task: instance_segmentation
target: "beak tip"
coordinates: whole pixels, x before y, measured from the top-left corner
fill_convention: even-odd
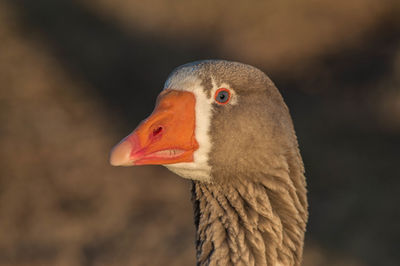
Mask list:
[[[129,141],[123,140],[123,141],[116,145],[111,151],[109,159],[109,163],[113,166],[128,166],[133,165],[132,159],[131,161],[130,158],[130,154],[132,150],[132,146]]]
[[[109,162],[111,166],[120,166],[121,164],[116,160],[114,159],[112,155],[110,155]]]

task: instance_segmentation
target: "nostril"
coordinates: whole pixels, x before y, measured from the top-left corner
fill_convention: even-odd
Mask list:
[[[162,132],[163,128],[160,126],[156,128],[153,130],[153,137],[158,135]]]

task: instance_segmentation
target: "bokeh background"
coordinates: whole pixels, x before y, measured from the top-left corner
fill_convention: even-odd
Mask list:
[[[176,66],[199,59],[220,58],[245,62],[259,67],[271,77],[281,91],[292,113],[306,167],[309,191],[310,217],[306,239],[304,265],[400,265],[400,2],[396,0],[297,1],[279,0],[270,1],[86,0],[0,0],[0,265],[67,265],[195,265],[194,230],[188,182],[161,167],[115,168],[108,165],[108,154],[111,147],[129,132],[152,111],[155,99],[170,71]]]

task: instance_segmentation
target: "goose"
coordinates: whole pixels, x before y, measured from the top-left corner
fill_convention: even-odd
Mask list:
[[[192,183],[192,198],[196,231],[196,253],[197,265],[300,265],[302,259],[304,236],[308,214],[307,192],[302,159],[299,151],[297,139],[288,109],[281,95],[275,85],[261,70],[246,64],[222,60],[204,60],[185,64],[175,69],[169,76],[157,99],[155,108],[151,115],[140,123],[135,130],[115,146],[110,153],[110,162],[112,166],[162,165],[183,178],[190,179]]]

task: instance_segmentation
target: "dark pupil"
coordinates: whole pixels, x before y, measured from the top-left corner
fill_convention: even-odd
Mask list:
[[[218,93],[218,101],[223,103],[227,101],[228,99],[228,92],[224,91],[222,91]]]

